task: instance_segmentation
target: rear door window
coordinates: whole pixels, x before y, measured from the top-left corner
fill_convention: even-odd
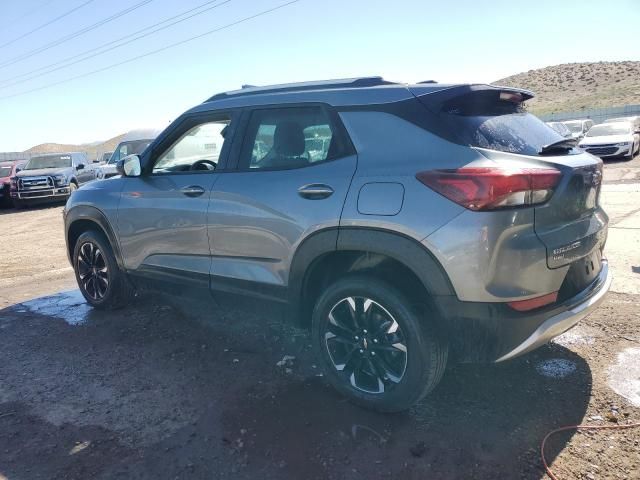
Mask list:
[[[270,169],[285,169],[298,168],[344,156],[346,151],[342,140],[329,114],[324,108],[317,106],[308,107],[289,107],[255,110],[251,114],[241,154],[240,168],[249,170]]]

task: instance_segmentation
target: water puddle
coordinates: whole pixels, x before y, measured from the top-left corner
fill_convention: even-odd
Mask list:
[[[63,292],[50,296],[39,298],[18,304],[16,311],[22,313],[29,312],[41,315],[59,318],[71,325],[78,325],[86,322],[89,312],[93,311],[86,302],[78,289],[74,290]]]
[[[617,360],[616,364],[610,367],[608,372],[609,376],[609,385],[615,392],[628,400],[636,406],[640,407],[640,348],[631,347],[624,350],[618,354]]]
[[[576,369],[576,364],[570,360],[562,359],[551,359],[540,362],[536,365],[536,370],[541,375],[550,378],[558,378],[556,379],[564,378],[574,373]]]

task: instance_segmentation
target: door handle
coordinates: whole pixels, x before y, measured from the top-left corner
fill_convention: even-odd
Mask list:
[[[184,187],[180,190],[183,195],[190,197],[196,197],[200,196],[205,193],[205,189],[200,186],[194,185],[190,186]]]
[[[331,187],[325,184],[309,184],[302,186],[298,189],[298,193],[301,197],[312,200],[323,199],[328,197],[332,195],[334,191]]]

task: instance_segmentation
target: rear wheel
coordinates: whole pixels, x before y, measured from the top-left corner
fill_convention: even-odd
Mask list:
[[[429,314],[419,315],[411,308],[409,300],[391,285],[377,279],[365,276],[352,276],[340,280],[325,291],[316,304],[313,315],[313,343],[327,378],[335,388],[355,402],[369,408],[387,412],[406,410],[436,387],[446,367],[448,347]]]
[[[76,243],[73,254],[73,264],[78,285],[80,290],[87,302],[95,308],[104,309],[114,309],[124,306],[130,299],[130,290],[125,274],[120,270],[110,244],[103,233],[91,229],[81,234]]]

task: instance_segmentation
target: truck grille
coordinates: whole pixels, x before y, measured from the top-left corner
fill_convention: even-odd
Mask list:
[[[18,182],[18,190],[22,191],[25,190],[30,190],[49,189],[55,186],[53,177],[48,176],[44,176],[40,177],[30,177],[20,178]]]
[[[616,153],[618,149],[615,145],[603,145],[596,147],[587,147],[586,150],[589,153],[598,156],[602,156],[611,155]]]

